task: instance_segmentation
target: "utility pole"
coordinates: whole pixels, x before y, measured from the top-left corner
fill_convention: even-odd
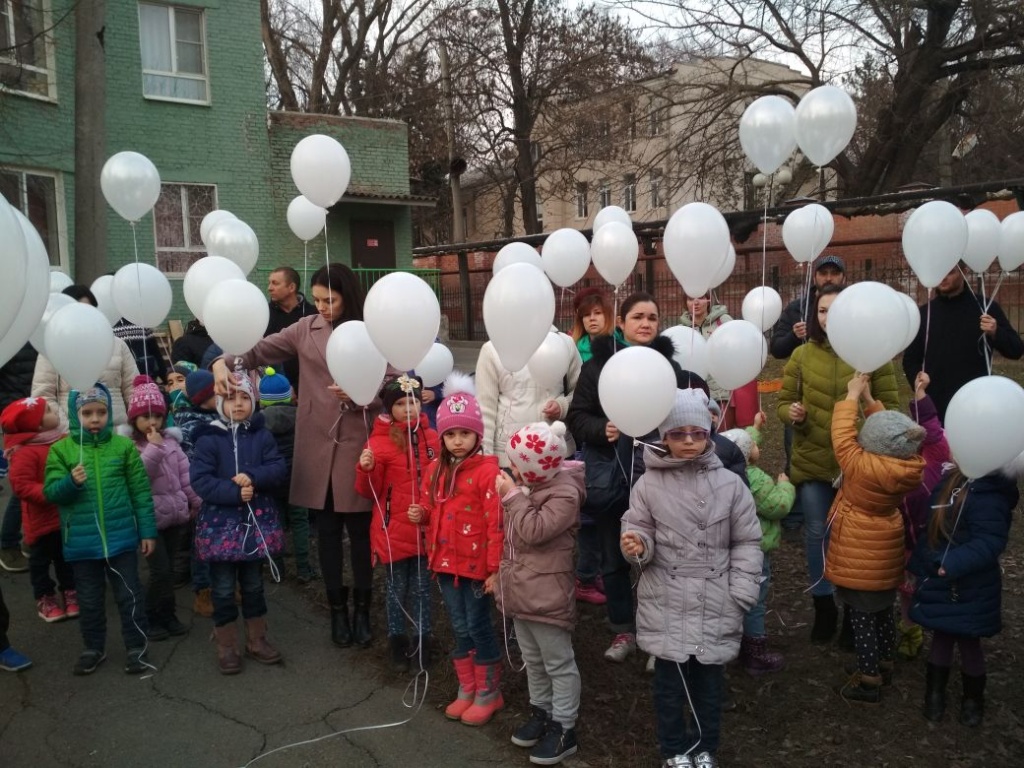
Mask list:
[[[74,274],[76,282],[88,284],[107,271],[107,208],[100,184],[100,174],[106,158],[105,101],[106,86],[104,41],[105,21],[105,0],[79,0],[74,12],[75,36],[75,77],[74,98],[75,120],[74,201],[75,205]]]
[[[448,174],[452,200],[452,242],[457,243],[465,242],[465,231],[462,213],[462,201],[460,176],[464,168],[464,162],[456,155],[453,96],[450,69],[446,45],[443,39],[437,39],[438,53],[448,150],[449,170]]]

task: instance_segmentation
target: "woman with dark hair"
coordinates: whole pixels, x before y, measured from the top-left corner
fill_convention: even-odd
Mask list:
[[[827,338],[827,318],[829,308],[843,287],[826,285],[817,292],[809,312],[807,342],[797,347],[785,366],[782,389],[778,401],[778,416],[783,423],[793,427],[790,479],[796,487],[796,506],[804,521],[808,579],[814,603],[815,618],[810,639],[817,643],[828,643],[835,634],[838,618],[833,585],[824,578],[824,565],[827,546],[827,517],[837,491],[835,485],[841,474],[830,437],[834,404],[847,398],[847,383],[857,373],[834,352]],[[865,417],[876,411],[899,408],[898,387],[892,363],[887,363],[871,374],[870,392],[873,400],[864,407]],[[841,643],[852,643],[852,630],[845,615]]]
[[[311,295],[317,312],[257,342],[249,352],[237,358],[225,355],[212,364],[217,394],[227,394],[231,369],[236,363],[247,369],[297,358],[301,370],[289,503],[315,511],[320,563],[331,611],[331,637],[336,646],[347,647],[354,643],[364,647],[372,641],[369,611],[372,585],[370,530],[372,502],[355,491],[356,467],[366,436],[367,424],[382,407],[378,398],[365,407],[356,405],[346,393],[335,384],[326,363],[327,342],[335,328],[345,321],[362,320],[364,295],[357,276],[349,267],[335,263],[320,268],[311,277]],[[348,608],[349,588],[343,585],[343,537],[347,530],[354,583],[354,612],[351,623]]]
[[[579,291],[573,299],[574,319],[570,334],[576,345],[583,363],[592,357],[591,342],[595,337],[613,334],[615,327],[615,319],[611,302],[606,291],[596,287],[589,287]]]

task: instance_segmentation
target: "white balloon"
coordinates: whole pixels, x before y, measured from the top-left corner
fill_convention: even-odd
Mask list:
[[[154,164],[145,156],[137,152],[125,151],[114,155],[107,160],[103,167],[100,180],[102,192],[107,201],[122,218],[134,222],[139,220],[154,207],[160,195],[161,183],[159,174]]]
[[[110,363],[114,345],[114,336],[110,322],[98,309],[88,304],[73,301],[54,313],[46,323],[44,341],[47,357],[57,371],[74,389],[83,390],[93,386]]]
[[[505,245],[498,252],[492,265],[492,274],[496,274],[508,265],[516,263],[526,263],[543,272],[545,266],[539,253],[530,245],[520,242],[513,242]]]
[[[670,362],[658,352],[647,347],[639,346],[621,349],[609,359],[601,371],[598,383],[599,401],[607,417],[623,434],[638,438],[645,436],[660,425],[672,410],[677,386],[676,375]]]
[[[208,239],[213,228],[223,221],[237,218],[234,214],[226,210],[220,209],[212,211],[204,216],[200,226],[201,241],[209,247]]]
[[[443,344],[435,342],[421,361],[414,368],[416,374],[422,378],[424,387],[434,387],[439,385],[450,375],[454,368],[454,358],[452,352]]]
[[[209,290],[203,309],[203,323],[211,338],[229,355],[241,355],[248,351],[264,336],[269,320],[269,305],[262,291],[256,286],[243,279],[230,279],[219,282]]]
[[[140,263],[124,265],[115,273],[112,288],[112,297],[121,315],[131,322],[144,328],[153,328],[162,324],[169,314],[173,301],[172,289],[165,275],[157,268],[148,264]]]
[[[595,217],[592,229],[592,234],[596,234],[600,228],[609,223],[614,222],[618,222],[623,224],[632,229],[632,221],[629,213],[619,206],[610,205],[601,208]]]
[[[327,365],[336,384],[358,405],[366,406],[376,398],[380,390],[387,367],[387,362],[371,339],[366,325],[362,321],[352,320],[340,324],[332,333],[327,343],[326,356]]]
[[[551,283],[543,272],[528,264],[510,264],[493,277],[487,286],[483,301],[483,317],[487,333],[504,368],[512,372],[521,370],[544,340],[553,322],[555,310],[555,297]]]
[[[1000,376],[985,376],[968,382],[954,394],[947,407],[944,428],[953,458],[963,473],[970,478],[982,477],[1004,466],[1024,451],[1024,389],[1013,380]]]
[[[990,210],[979,208],[967,213],[964,217],[968,227],[968,239],[963,259],[971,269],[980,274],[987,271],[999,252],[1001,231],[1001,224],[997,215]]]
[[[553,283],[561,287],[569,287],[584,277],[591,263],[589,243],[584,235],[577,230],[569,228],[561,228],[550,234],[544,242],[541,254],[543,269]]]
[[[724,389],[732,390],[737,389],[756,379],[767,359],[767,344],[763,334],[756,325],[745,320],[730,320],[717,327],[708,340],[709,375]]]
[[[49,358],[45,348],[45,332],[48,322],[58,310],[71,304],[78,303],[72,298],[62,293],[51,293],[48,297],[45,309],[37,327],[29,337],[29,341],[39,354]]]
[[[795,132],[797,144],[810,161],[819,167],[826,165],[845,149],[855,132],[857,119],[856,108],[852,99],[845,91],[835,86],[825,85],[811,90],[802,97],[795,110],[796,122]]]
[[[717,272],[712,276],[711,288],[716,288],[726,281],[732,274],[735,268],[736,262],[736,254],[734,246],[730,243],[725,259],[719,267]]]
[[[314,239],[324,230],[326,223],[326,209],[316,205],[301,195],[294,198],[289,205],[287,211],[287,221],[290,228],[297,237],[305,242]]]
[[[672,340],[675,348],[673,358],[684,371],[690,371],[705,379],[708,377],[708,358],[707,343],[701,333],[689,326],[677,325],[668,328],[661,334]]]
[[[229,259],[219,256],[210,255],[199,259],[188,268],[183,283],[183,293],[187,305],[197,319],[203,322],[203,311],[207,297],[211,289],[219,283],[228,280],[245,280],[245,274],[239,266]]]
[[[897,292],[903,305],[907,315],[907,323],[906,332],[900,351],[905,350],[916,337],[920,327],[921,319],[920,309],[913,298],[904,293]]]
[[[878,369],[900,352],[907,335],[910,322],[904,302],[892,288],[881,283],[866,281],[851,285],[838,294],[829,308],[826,329],[828,340],[838,356],[859,372],[869,373]]]
[[[782,309],[782,303],[781,296],[771,287],[759,287],[751,290],[745,297],[742,304],[742,317],[756,326],[763,332],[773,327],[781,315]]]
[[[1001,226],[999,250],[999,263],[1002,270],[1008,272],[1015,270],[1024,262],[1024,212],[1016,212],[1007,216],[1002,222]]]
[[[73,279],[58,268],[50,267],[49,289],[51,293],[60,293],[66,288],[74,284]]]
[[[3,277],[0,281],[0,336],[4,336],[16,317],[26,288],[26,268],[29,256],[28,249],[21,226],[14,213],[15,209],[0,195],[0,265]]]
[[[38,327],[50,296],[49,289],[50,276],[48,255],[41,239],[34,226],[16,209],[11,208],[21,228],[27,252],[26,263],[25,289],[16,315],[5,333],[0,336],[0,367],[12,358],[25,344],[34,330]]]
[[[555,332],[549,332],[539,347],[530,358],[527,365],[530,373],[539,385],[546,389],[555,389],[561,391],[563,384],[563,379],[567,374],[571,360],[570,353],[562,334]]]
[[[322,134],[315,134],[306,137],[297,143],[292,152],[290,163],[291,175],[299,191],[312,203],[323,208],[329,208],[343,196],[349,184],[351,173],[351,165],[349,157],[343,146],[333,138]]]
[[[663,245],[666,259],[673,274],[682,286],[687,296],[694,297],[702,296],[710,290],[715,277],[728,257],[731,242],[728,224],[717,209],[705,203],[695,202],[683,206],[673,214],[665,228]]]
[[[433,290],[424,280],[408,272],[392,272],[379,279],[369,290],[364,303],[364,321],[370,337],[377,348],[392,365],[402,371],[411,370],[424,358],[433,345],[440,326],[440,309],[437,297]]]
[[[590,247],[591,259],[596,269],[608,283],[616,287],[625,282],[635,267],[639,256],[639,243],[632,227],[618,221],[612,221],[603,225],[600,230],[595,232]]]
[[[108,320],[111,326],[115,325],[122,317],[113,295],[114,276],[110,275],[100,275],[91,285],[89,289],[97,300],[98,309]]]
[[[796,120],[795,109],[789,101],[779,96],[769,95],[757,99],[747,107],[740,121],[739,128],[740,143],[746,155],[762,173],[771,175],[790,157],[797,145],[795,132]]]
[[[951,203],[933,199],[915,210],[906,221],[901,238],[905,256],[921,285],[933,289],[955,267],[965,251],[968,235],[968,228],[965,218],[959,209]]]
[[[831,241],[834,231],[834,219],[831,211],[815,202],[795,210],[786,217],[782,229],[784,244],[797,263],[809,263],[818,257]]]
[[[258,260],[259,250],[258,238],[252,228],[243,221],[234,218],[222,220],[211,229],[207,243],[209,251],[212,255],[222,256],[236,263],[246,275],[254,268]]]

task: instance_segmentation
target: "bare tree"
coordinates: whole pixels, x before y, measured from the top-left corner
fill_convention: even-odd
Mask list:
[[[929,147],[938,141],[951,145],[949,131],[978,132],[993,113],[994,102],[983,103],[974,97],[978,93],[1019,92],[1020,71],[1024,61],[1024,6],[1017,0],[725,0],[714,4],[698,0],[655,0],[644,4],[653,27],[659,25],[666,36],[679,35],[693,52],[789,63],[799,68],[811,87],[827,83],[845,84],[859,101],[860,129],[854,144],[833,162],[845,194],[864,195],[892,190],[912,180]],[[718,89],[718,99],[744,105],[761,94],[776,93],[795,98],[791,82],[729,82]],[[710,150],[713,144],[709,128],[704,130],[704,148]],[[734,128],[717,142],[737,141]],[[619,5],[635,8],[638,4],[621,0]],[[996,110],[1009,121],[1009,110]]]

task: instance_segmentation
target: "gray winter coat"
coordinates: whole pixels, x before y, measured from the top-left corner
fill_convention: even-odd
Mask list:
[[[710,443],[707,452],[692,460],[677,459],[650,448],[645,449],[646,472],[631,490],[630,507],[622,517],[621,531],[638,533],[644,544],[644,554],[640,557],[641,575],[638,586],[637,639],[641,648],[657,657],[682,663],[692,656],[703,664],[724,664],[738,656],[744,613],[757,602],[762,565],[761,534],[755,504],[749,489],[736,474],[724,468]]]

